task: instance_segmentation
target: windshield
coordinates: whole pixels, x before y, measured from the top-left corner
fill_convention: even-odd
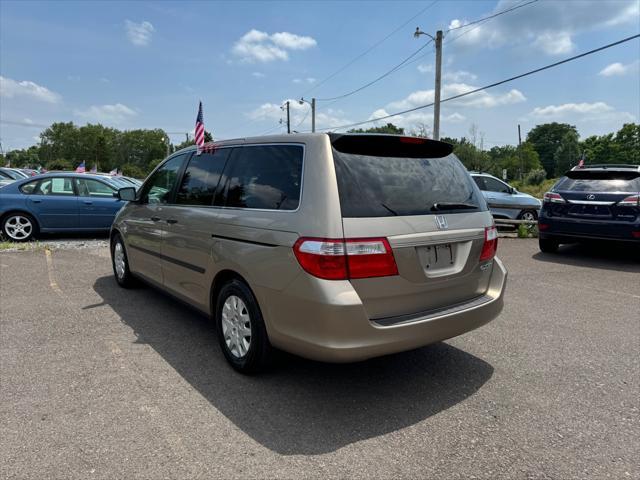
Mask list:
[[[385,151],[385,156],[368,155],[340,152],[334,148],[333,154],[336,171],[341,208],[343,217],[373,217],[400,216],[471,212],[486,210],[486,205],[477,187],[457,157],[451,154],[438,158],[418,158],[403,156],[388,156],[394,152]]]

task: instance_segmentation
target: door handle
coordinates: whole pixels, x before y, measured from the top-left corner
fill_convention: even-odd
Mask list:
[[[91,205],[94,203],[91,201],[84,201],[82,202],[86,205]]]
[[[169,224],[174,224],[178,223],[178,220],[172,219],[168,219],[165,221]]]
[[[41,200],[39,199],[31,199],[31,202],[36,203],[41,203]]]
[[[159,217],[154,217],[156,216],[149,218],[154,222],[160,221],[162,219]]]

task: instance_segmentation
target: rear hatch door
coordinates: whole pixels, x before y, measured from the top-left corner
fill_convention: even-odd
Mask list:
[[[398,275],[351,280],[371,319],[378,319],[423,313],[461,304],[483,295],[487,290],[492,264],[479,264],[479,257],[484,243],[485,228],[492,225],[492,218],[480,191],[458,159],[452,154],[450,145],[425,139],[393,136],[374,136],[332,135],[333,154],[340,198],[345,238],[384,237],[388,239],[398,268]]]

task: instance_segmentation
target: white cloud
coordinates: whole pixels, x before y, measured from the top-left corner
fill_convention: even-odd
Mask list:
[[[448,72],[445,71],[442,76],[445,81],[457,83],[467,81],[473,81],[477,79],[477,75],[463,70],[458,71],[454,71]]]
[[[465,121],[466,117],[456,112],[452,113],[452,114],[442,117],[442,121],[444,122],[451,123],[461,123]]]
[[[469,48],[495,48],[507,45],[529,45],[549,55],[563,55],[575,49],[573,38],[578,33],[600,30],[624,24],[637,25],[640,14],[640,3],[636,0],[626,1],[610,1],[596,6],[593,1],[541,1],[496,17],[489,21],[453,31],[448,34],[450,49]],[[520,0],[500,0],[489,14],[496,13],[521,4]],[[457,18],[451,21],[448,28],[456,28],[468,24],[469,20]]]
[[[252,74],[250,74],[256,78],[264,78],[265,76],[265,74],[261,72],[259,72],[255,71],[257,72],[252,72]]]
[[[148,21],[144,21],[137,23],[127,19],[125,21],[125,25],[128,39],[134,46],[146,46],[150,44],[152,35],[155,30],[152,24]]]
[[[317,44],[316,40],[308,36],[301,36],[286,32],[281,32],[270,35],[268,33],[253,29],[241,37],[232,48],[232,53],[242,61],[247,62],[262,62],[264,63],[279,60],[288,61],[290,50],[305,50],[313,47]]]
[[[550,105],[542,107],[536,107],[528,115],[531,119],[549,121],[555,119],[570,119],[575,122],[577,120],[589,122],[631,122],[635,121],[635,116],[627,112],[616,111],[613,107],[602,101],[590,103],[585,102],[579,103],[569,103],[557,105]]]
[[[113,124],[119,124],[137,115],[137,112],[123,104],[117,103],[112,105],[108,104],[104,105],[94,105],[85,110],[77,110],[73,113],[78,116],[86,119],[90,121],[95,121]]]
[[[31,81],[18,81],[5,77],[0,76],[0,96],[8,98],[21,97],[27,97],[49,103],[58,103],[61,99],[60,95],[46,88]]]
[[[102,83],[110,83],[110,80],[109,79],[105,77],[102,77],[98,80]]]
[[[517,103],[526,101],[526,97],[517,89],[513,89],[505,93],[492,94],[484,90],[453,101],[457,104],[471,107],[488,108]],[[394,110],[403,110],[434,102],[434,89],[418,91],[412,93],[402,100],[389,103],[387,107]],[[441,94],[442,99],[468,92],[478,87],[464,83],[452,83],[444,85]]]
[[[636,61],[629,64],[624,64],[617,62],[611,64],[602,69],[599,73],[600,76],[610,77],[611,76],[620,76],[625,75],[629,73],[637,71],[640,63],[640,61]]]
[[[308,77],[304,79],[298,78],[294,78],[292,81],[293,83],[300,84],[305,82],[309,84],[315,83],[316,81],[316,79],[312,77]]]
[[[432,64],[419,64],[417,67],[418,71],[421,73],[432,73],[434,72],[434,68]]]

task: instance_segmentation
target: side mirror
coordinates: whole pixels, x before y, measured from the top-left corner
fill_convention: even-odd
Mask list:
[[[123,187],[125,188],[120,188],[117,192],[117,197],[119,200],[128,201],[135,201],[136,197],[136,189],[133,187]]]

